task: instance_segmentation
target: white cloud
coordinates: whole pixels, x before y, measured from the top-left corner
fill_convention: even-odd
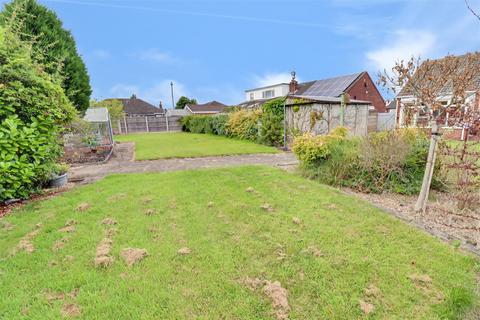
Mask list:
[[[254,86],[258,87],[262,87],[267,86],[283,83],[290,83],[292,77],[290,72],[283,72],[281,73],[267,73],[261,76],[257,75],[254,76]],[[301,82],[298,77],[297,76],[297,81]]]
[[[382,47],[372,50],[366,53],[366,56],[371,66],[379,70],[390,70],[394,65],[396,61],[410,59],[412,56],[424,58],[428,58],[433,52],[436,44],[436,36],[432,33],[427,31],[407,30],[398,30],[390,36],[391,41],[387,41]]]
[[[96,49],[98,50],[94,50],[92,53],[93,56],[99,59],[109,59],[111,56],[110,52],[106,50],[102,49]]]
[[[165,108],[171,108],[171,88],[170,83],[173,81],[174,85],[174,94],[175,102],[182,95],[188,96],[188,91],[183,84],[173,80],[167,80],[163,80],[150,87],[142,88],[136,85],[120,84],[116,85],[110,89],[110,94],[117,98],[127,98],[134,94],[139,98],[144,100],[158,107],[160,100]]]
[[[164,63],[170,63],[175,62],[178,60],[173,58],[170,54],[163,52],[160,50],[156,48],[151,48],[153,49],[150,49],[135,53],[135,54],[132,55],[139,58],[138,59],[146,61],[152,61]]]

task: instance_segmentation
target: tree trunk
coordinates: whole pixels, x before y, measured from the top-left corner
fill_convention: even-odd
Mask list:
[[[429,151],[425,171],[424,176],[420,193],[414,208],[416,212],[425,212],[429,194],[432,179],[434,171],[435,164],[437,151],[437,145],[439,137],[438,132],[438,125],[434,121],[431,126],[432,130],[431,135]]]

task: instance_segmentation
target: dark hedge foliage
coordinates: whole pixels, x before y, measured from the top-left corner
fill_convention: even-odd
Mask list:
[[[46,72],[55,77],[60,76],[62,79],[62,87],[69,99],[78,111],[83,112],[89,107],[90,96],[92,92],[90,84],[90,79],[85,65],[77,50],[75,41],[70,31],[64,29],[61,21],[54,12],[39,3],[35,0],[14,0],[6,5],[0,15],[0,23],[5,26],[12,18],[21,22],[20,27],[15,31],[18,37],[23,41],[33,41],[32,46],[34,53],[32,58],[38,63],[42,64]]]

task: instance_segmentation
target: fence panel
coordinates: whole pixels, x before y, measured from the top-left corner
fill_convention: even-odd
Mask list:
[[[391,112],[387,113],[378,113],[377,131],[386,131],[395,129],[396,125],[396,116],[395,112]]]
[[[168,117],[164,115],[162,116],[147,116],[125,117],[118,121],[118,129],[116,134],[142,133],[143,132],[170,132],[181,131],[182,127],[180,121],[182,117],[178,116],[174,116]]]

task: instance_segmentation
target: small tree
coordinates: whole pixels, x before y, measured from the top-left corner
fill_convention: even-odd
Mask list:
[[[181,96],[177,102],[175,108],[178,109],[184,109],[187,104],[197,104],[197,100],[193,98],[191,99],[187,97],[183,96]]]
[[[47,73],[57,78],[62,78],[62,86],[67,96],[78,111],[83,112],[89,107],[89,103],[91,92],[90,79],[85,65],[77,50],[75,41],[70,31],[64,29],[61,21],[53,11],[40,4],[35,0],[14,0],[6,5],[0,15],[0,23],[5,25],[9,20],[14,19],[22,21],[21,27],[15,30],[17,36],[23,41],[31,41],[33,38],[32,47],[34,53],[33,58],[37,63],[41,63]]]
[[[122,119],[125,115],[123,104],[121,101],[114,99],[107,99],[109,100],[97,101],[95,100],[91,101],[91,106],[94,107],[103,107],[108,109],[112,125],[112,128],[117,129],[118,129],[118,121]]]
[[[379,83],[396,93],[400,88],[403,95],[408,94],[414,96],[414,101],[410,108],[414,113],[421,113],[426,116],[431,132],[430,146],[421,190],[415,206],[416,211],[425,211],[432,179],[437,153],[437,145],[440,138],[439,125],[442,125],[441,121],[447,117],[450,123],[462,126],[468,126],[472,121],[471,116],[471,109],[472,98],[480,80],[480,52],[457,56],[450,55],[442,59],[436,60],[427,60],[422,63],[416,57],[409,60],[397,62],[390,72],[385,70],[379,74]]]

